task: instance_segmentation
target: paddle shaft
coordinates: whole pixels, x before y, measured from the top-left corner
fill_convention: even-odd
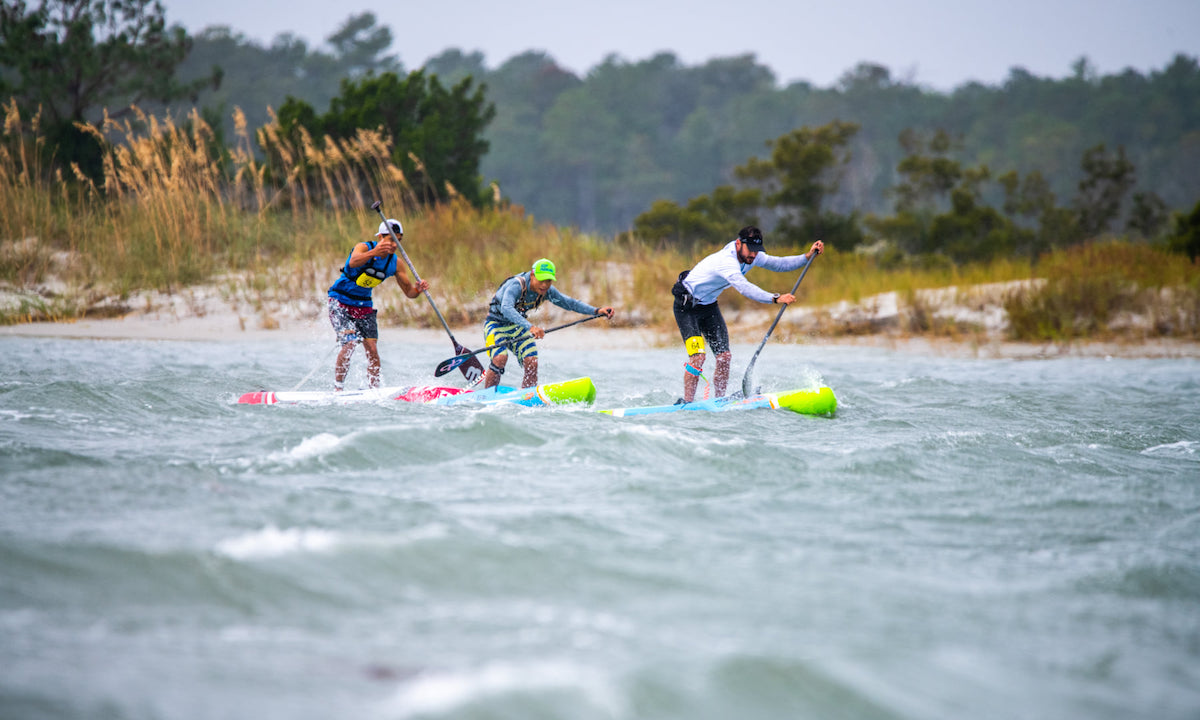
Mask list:
[[[749,397],[753,392],[753,388],[748,387],[750,383],[751,376],[754,365],[757,359],[781,318],[783,313],[787,308],[789,304],[785,304],[778,312],[773,322],[752,357],[748,365],[743,379],[742,388],[744,396]],[[794,295],[798,289],[808,270],[819,253],[815,253],[812,257],[805,265],[800,275],[794,285],[790,294]]]
[[[405,250],[389,224],[387,222],[387,218],[381,209],[380,202],[376,200],[371,207],[377,211],[385,224],[388,228],[389,234],[397,245],[401,255],[412,274],[414,282],[420,283],[421,279]],[[454,340],[453,335],[444,318],[434,302],[427,289],[422,291],[429,302],[439,320],[452,340]]]
[[[503,342],[497,343],[480,349],[459,354],[442,362],[435,371],[435,377],[439,377],[452,370],[467,359],[483,352],[501,347],[506,347],[516,340],[510,340]],[[603,317],[605,315],[595,315],[544,330],[546,334]]]
[[[414,266],[383,212],[379,201],[375,201],[371,206],[381,217],[407,266],[412,274],[414,282],[420,283],[421,279]],[[422,291],[448,335],[456,353],[462,353],[466,349],[457,341],[444,318],[427,289]],[[481,364],[477,360],[470,363],[462,364],[461,370],[466,379],[476,383],[481,380],[484,372]]]

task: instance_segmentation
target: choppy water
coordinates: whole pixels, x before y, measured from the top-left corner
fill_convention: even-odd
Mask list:
[[[614,418],[578,409],[432,407],[392,404],[345,407],[251,407],[232,404],[242,390],[290,388],[325,352],[306,344],[156,343],[5,339],[0,351],[0,718],[567,718],[1195,718],[1200,716],[1200,363],[1188,360],[952,360],[843,348],[768,346],[756,366],[766,388],[787,389],[821,381],[835,389],[842,407],[833,420],[768,411]],[[543,379],[593,376],[600,407],[670,403],[680,393],[679,351],[568,352],[544,343]],[[385,381],[425,382],[450,345],[403,348],[383,342]],[[750,350],[735,347],[735,386]]]

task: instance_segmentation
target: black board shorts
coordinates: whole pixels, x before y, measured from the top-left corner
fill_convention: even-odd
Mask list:
[[[686,296],[676,295],[673,309],[676,321],[689,355],[705,351],[705,342],[715,355],[730,351],[728,330],[717,302],[705,305],[690,305]]]

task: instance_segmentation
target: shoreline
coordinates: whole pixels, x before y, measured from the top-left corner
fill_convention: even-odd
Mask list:
[[[55,322],[37,322],[0,326],[0,337],[78,339],[124,341],[191,341],[196,342],[247,341],[251,342],[332,340],[332,331],[325,317],[311,313],[275,314],[267,327],[259,318],[224,309],[199,313],[170,313],[163,311],[136,311],[112,318],[88,318]],[[1067,343],[1030,343],[1010,341],[997,332],[956,338],[911,335],[885,330],[865,334],[825,336],[782,324],[770,342],[818,347],[853,347],[935,357],[994,359],[1047,359],[1069,357],[1162,359],[1200,358],[1200,343],[1168,338],[1157,338],[1140,341],[1078,341]],[[580,327],[553,339],[557,347],[575,350],[621,349],[626,350],[669,348],[678,345],[677,333],[654,328],[604,327]],[[380,323],[380,341],[424,345],[445,344],[448,338],[444,329],[397,326]],[[730,319],[731,342],[757,346],[765,333],[765,325],[740,323],[734,314]],[[452,328],[459,343],[473,349],[480,340],[478,327]],[[785,336],[802,338],[797,343]]]

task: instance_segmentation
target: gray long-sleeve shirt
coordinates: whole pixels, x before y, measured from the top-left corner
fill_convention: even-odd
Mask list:
[[[529,281],[530,271],[508,278],[497,291],[490,304],[487,319],[495,321],[515,324],[526,330],[533,326],[517,309],[518,302],[523,301],[527,308],[533,308],[538,296],[536,291],[532,289]],[[596,314],[597,308],[560,292],[552,285],[547,292],[545,299],[557,306],[580,314],[591,315]],[[526,289],[522,293],[522,285]]]

